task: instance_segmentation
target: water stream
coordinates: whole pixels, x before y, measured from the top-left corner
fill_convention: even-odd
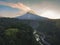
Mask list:
[[[38,35],[38,33],[35,29],[33,33],[36,39],[36,41],[38,41],[40,45],[49,45],[51,44],[46,41],[45,40],[46,37],[44,36],[46,35],[40,32]]]

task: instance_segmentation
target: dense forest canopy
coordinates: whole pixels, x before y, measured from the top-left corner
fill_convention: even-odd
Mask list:
[[[38,31],[37,32],[37,34],[41,35],[42,32],[45,36],[45,39],[44,40],[45,40],[52,45],[60,45],[60,35],[59,37],[60,33],[60,20],[55,20],[41,21],[37,21],[39,23],[39,26],[36,28],[35,29],[31,27],[36,26],[34,25],[30,26],[32,25],[28,22],[36,22],[36,21],[28,20],[21,20],[14,18],[0,18],[0,45],[42,45],[40,44],[39,41],[37,41],[33,34],[34,30]],[[44,44],[44,42],[43,43],[41,39],[40,43],[41,41],[42,43],[43,44],[45,45],[47,44]],[[29,24],[30,24],[30,25],[29,26]]]

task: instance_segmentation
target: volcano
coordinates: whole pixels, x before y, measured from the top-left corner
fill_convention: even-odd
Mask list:
[[[21,16],[19,16],[16,18],[23,20],[46,20],[49,19],[41,16],[38,16],[37,14],[29,12],[27,12],[27,13]]]

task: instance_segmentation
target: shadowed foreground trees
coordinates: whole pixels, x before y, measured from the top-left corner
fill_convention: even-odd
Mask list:
[[[31,25],[32,27],[34,26],[34,27],[37,26],[33,23],[32,22],[36,22],[36,21],[32,21],[32,20],[19,20],[15,18],[0,18],[0,45],[41,45],[37,42],[34,36],[33,33],[34,30],[29,25]],[[51,44],[51,45],[60,45],[60,19],[59,20],[52,20],[52,22],[51,21],[38,21],[39,24],[39,26],[38,26],[36,31],[38,31],[40,33],[39,36],[41,37],[40,35],[43,35],[41,33],[43,33],[45,35],[46,38],[44,40]],[[39,41],[42,42],[42,44],[44,44],[41,40]],[[36,29],[36,28],[33,28]],[[29,23],[29,22],[31,22]],[[31,24],[30,23],[31,23]],[[27,25],[28,24],[28,25]]]
[[[7,23],[2,20],[2,22],[0,19],[1,24],[0,22],[1,26],[0,24],[0,45],[39,45],[39,44],[36,40],[33,34],[33,30],[29,25],[16,21],[18,22],[12,21],[10,23],[10,21]],[[6,20],[5,19],[5,21],[6,21]],[[5,27],[5,25],[6,25],[6,26]]]

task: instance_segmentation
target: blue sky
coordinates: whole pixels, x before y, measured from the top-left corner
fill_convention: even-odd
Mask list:
[[[27,6],[28,7],[29,7],[37,12],[38,15],[50,18],[60,18],[60,0],[0,0],[1,3],[1,1],[4,2],[11,3],[18,4],[16,3],[21,3]],[[10,17],[14,17],[18,15],[15,14],[21,15],[17,13],[21,12],[21,10],[17,8],[13,8],[9,6],[4,5],[0,5],[0,16]],[[23,13],[24,13],[24,12],[23,11]],[[54,13],[55,13],[55,14],[54,15]],[[51,15],[50,16],[50,14],[51,14]]]

